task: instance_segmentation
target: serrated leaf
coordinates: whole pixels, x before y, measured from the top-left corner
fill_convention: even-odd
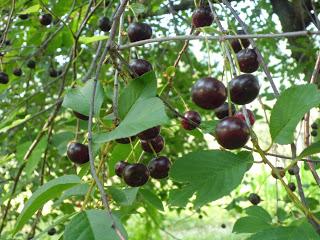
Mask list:
[[[281,94],[273,108],[271,113],[270,122],[270,130],[271,136],[274,142],[281,144],[289,144],[293,141],[294,135],[295,130],[297,125],[306,112],[307,112],[312,108],[318,106],[320,102],[320,95],[316,85],[312,84],[308,84],[306,85],[300,85],[291,87],[286,90]]]
[[[194,189],[197,196],[195,203],[195,207],[200,207],[207,203],[218,199],[228,194],[240,184],[244,175],[248,168],[248,164],[253,164],[253,159],[252,154],[248,152],[242,152],[238,155],[226,151],[212,150],[207,150],[205,151],[192,152],[176,160],[172,166],[170,172],[170,176],[173,180],[185,183],[189,183]]]
[[[79,177],[75,175],[66,175],[61,177],[54,179],[46,183],[35,191],[26,203],[21,213],[20,213],[14,230],[14,234],[18,232],[37,210],[42,207],[45,203],[52,199],[57,197],[64,191],[76,185],[82,183]]]
[[[43,151],[44,152],[47,145],[47,138],[43,138],[38,144],[30,156],[27,161],[26,166],[24,170],[27,176],[30,176],[37,167],[41,159],[42,155]]]
[[[320,142],[317,142],[313,143],[308,147],[303,150],[298,157],[299,159],[312,155],[319,153],[320,153]]]
[[[255,233],[265,229],[271,228],[272,227],[269,223],[265,221],[261,218],[253,216],[246,216],[248,217],[243,217],[237,220],[234,225],[233,228],[232,232],[239,233]]]
[[[98,35],[100,36],[84,37],[84,36],[79,38],[79,42],[82,43],[87,44],[99,41],[108,39],[110,37],[108,36]]]
[[[272,219],[272,218],[268,212],[264,209],[262,207],[256,206],[251,206],[245,209],[246,213],[250,216],[259,218],[263,220],[268,223],[271,223]]]
[[[196,190],[195,190],[193,186],[189,185],[187,186],[182,189],[174,189],[170,191],[169,198],[169,204],[173,206],[184,207],[187,205],[188,201],[193,195]],[[189,189],[188,187],[189,186]]]
[[[28,14],[32,13],[39,12],[40,6],[39,4],[36,4],[18,13],[19,15],[24,14]]]
[[[69,90],[65,96],[62,105],[67,108],[69,108],[84,115],[89,116],[90,104],[91,99],[92,97],[94,82],[93,80],[89,80],[83,87],[72,89]],[[98,81],[96,92],[94,104],[94,113],[96,116],[99,112],[103,102],[104,98],[104,93],[103,88],[99,82]]]
[[[134,104],[125,118],[119,125],[119,126],[112,131],[108,133],[101,134],[97,134],[94,138],[95,143],[100,143],[126,137],[133,136],[144,130],[148,129],[155,126],[166,124],[169,120],[165,112],[164,105],[160,99],[155,97],[156,98],[151,98],[138,101]]]
[[[150,190],[146,189],[140,189],[139,192],[143,198],[145,200],[151,204],[154,207],[161,211],[164,211],[164,208],[161,199],[152,192]]]
[[[114,201],[115,201],[119,204],[124,206],[128,206],[132,205],[136,198],[137,193],[139,189],[140,188],[132,188],[120,189],[110,186],[112,187],[108,187],[108,191],[111,195]]]
[[[140,14],[144,13],[145,9],[145,6],[143,4],[139,3],[134,3],[130,5],[130,6],[132,10],[135,14]]]
[[[57,202],[57,203],[61,203],[64,200],[73,196],[85,196],[89,189],[89,184],[85,183],[83,184],[81,184],[74,186],[67,190],[62,193],[64,194],[62,194]]]
[[[104,210],[97,210],[93,209],[91,210],[87,210],[80,213],[71,219],[70,223],[66,226],[63,237],[64,240],[116,240],[120,239],[113,228],[112,229],[113,222],[109,214]],[[119,229],[123,236],[127,239],[127,234],[123,226],[120,221],[117,217],[113,215],[112,219],[113,218],[115,222],[116,228]]]

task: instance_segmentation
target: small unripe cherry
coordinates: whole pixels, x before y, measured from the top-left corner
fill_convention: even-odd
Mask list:
[[[285,172],[283,167],[276,167],[276,169],[278,172],[278,173],[282,179],[285,175]],[[272,169],[271,175],[276,179],[278,179],[278,177],[275,171],[273,170]]]

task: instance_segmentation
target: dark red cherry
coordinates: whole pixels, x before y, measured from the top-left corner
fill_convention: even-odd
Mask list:
[[[70,142],[68,145],[67,151],[67,155],[69,159],[73,162],[77,164],[81,164],[85,163],[89,161],[89,155],[88,146],[77,142]]]
[[[245,122],[235,117],[227,117],[223,119],[217,124],[215,132],[216,138],[219,144],[223,147],[227,149],[235,149],[243,147],[247,142],[249,140],[250,134],[249,128]]]
[[[87,121],[89,120],[89,116],[87,116],[75,111],[73,111],[73,113],[77,118],[82,120]]]
[[[120,161],[116,163],[115,168],[115,174],[120,177],[122,177],[123,172],[126,166],[131,165],[127,162],[123,161]]]
[[[317,122],[313,122],[311,125],[311,128],[315,130],[319,129],[318,128],[318,126]]]
[[[214,19],[211,11],[209,7],[200,7],[200,8],[195,10],[192,16],[192,24],[197,28],[206,26],[210,26],[212,23]]]
[[[285,172],[283,167],[276,167],[276,169],[278,172],[281,178],[283,178],[285,176]],[[272,170],[271,175],[276,179],[278,179],[278,177],[276,173],[276,171]]]
[[[138,23],[134,22],[136,23],[131,23],[128,28],[128,36],[131,42],[142,41],[140,40],[150,39],[152,35],[152,29],[148,24],[144,23]]]
[[[192,130],[200,126],[201,121],[201,117],[199,113],[195,111],[186,111],[184,115],[185,118],[181,119],[181,124],[184,129],[188,130]]]
[[[241,105],[247,104],[253,101],[258,96],[260,88],[260,86],[257,78],[251,74],[242,74],[231,80],[229,84],[230,88],[230,94],[232,102],[236,104]]]
[[[9,40],[5,40],[4,44],[7,46],[10,46],[11,45],[11,41]]]
[[[0,84],[7,84],[9,82],[9,78],[7,74],[4,72],[0,72]]]
[[[310,136],[316,137],[318,134],[317,130],[312,130],[310,134],[312,135]]]
[[[288,173],[291,175],[295,175],[295,174],[299,173],[299,167],[296,165],[294,165],[294,166],[288,169]]]
[[[171,164],[170,160],[167,157],[161,156],[153,158],[150,162],[149,161],[148,167],[150,174],[151,177],[157,179],[162,179],[167,177],[170,169]]]
[[[49,71],[49,76],[54,78],[58,76],[58,73],[56,69],[52,68],[50,68]]]
[[[41,25],[46,26],[51,24],[52,20],[52,15],[50,14],[44,14],[39,17],[39,18]]]
[[[140,163],[134,163],[136,164],[131,164],[125,167],[122,175],[124,180],[126,184],[132,187],[138,187],[143,185],[147,182],[149,177],[149,173],[148,168],[144,165]]]
[[[21,68],[16,68],[13,70],[13,74],[16,76],[21,76],[22,75],[22,71]]]
[[[158,136],[160,132],[161,127],[159,126],[155,126],[157,127],[153,127],[148,129],[141,132],[137,135],[139,139],[143,140],[147,140],[152,139]]]
[[[164,147],[164,140],[162,136],[158,135],[158,136],[152,139],[148,140],[141,140],[141,146],[144,151],[149,153],[153,153],[153,150],[157,153],[161,151]]]
[[[251,193],[249,196],[248,200],[254,205],[258,205],[261,201],[261,199],[259,195],[254,193]]]
[[[19,14],[18,16],[20,19],[25,20],[29,18],[29,15],[27,14]]]
[[[214,109],[215,115],[217,118],[222,119],[228,116],[229,116],[229,104],[226,102],[224,103],[220,106],[219,107]],[[232,116],[236,111],[235,107],[232,103],[231,105],[231,110]]]
[[[289,182],[291,183],[288,183],[288,186],[291,191],[295,191],[296,190],[296,186],[293,182]]]
[[[132,70],[134,72],[139,76],[140,76],[150,71],[152,71],[152,66],[148,61],[141,59],[133,59],[129,62],[129,66]]]
[[[33,60],[29,60],[27,63],[27,67],[31,69],[35,69],[36,65],[36,62]]]
[[[206,109],[214,109],[218,107],[223,104],[227,97],[227,94],[226,89],[223,83],[214,78],[209,77],[205,78],[202,78],[197,81],[193,86],[192,91],[192,101],[200,107]]]
[[[99,25],[100,30],[106,32],[110,31],[111,27],[111,23],[109,19],[110,18],[105,17],[101,17],[100,19],[99,17],[98,27]]]
[[[255,122],[255,117],[252,111],[247,109],[248,116],[250,123],[251,126],[253,126]],[[245,117],[242,111],[238,112],[234,115],[234,116],[240,119],[245,122],[246,122],[245,119]]]
[[[247,39],[235,39],[231,40],[231,45],[235,53],[237,53],[244,48],[246,48],[250,45],[250,41]],[[237,33],[239,35],[243,35],[246,33],[242,30],[238,30]]]
[[[47,233],[49,236],[55,235],[57,232],[55,228],[50,228]]]
[[[253,49],[243,49],[237,53],[237,58],[241,72],[248,73],[252,73],[256,71],[259,67],[259,64],[258,59],[256,53]]]
[[[137,136],[130,136],[132,137],[124,138],[116,139],[116,142],[122,144],[130,144],[131,141],[133,143],[136,137]]]

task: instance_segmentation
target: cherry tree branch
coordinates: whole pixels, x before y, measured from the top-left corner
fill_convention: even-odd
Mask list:
[[[5,29],[2,35],[2,39],[0,43],[0,49],[1,49],[3,45],[6,40],[7,32],[8,34],[9,29],[13,14],[15,7],[15,5],[16,1],[14,0],[12,0],[11,8],[9,16],[7,22]]]

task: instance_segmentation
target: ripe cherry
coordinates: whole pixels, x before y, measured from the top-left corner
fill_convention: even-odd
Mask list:
[[[4,72],[0,72],[0,83],[3,84],[7,84],[9,82],[9,78],[7,74]]]
[[[254,193],[251,193],[249,196],[248,200],[254,205],[258,205],[261,201],[261,199],[259,195]]]
[[[152,35],[152,29],[148,24],[144,23],[131,23],[128,28],[128,36],[131,42],[142,41],[140,40],[150,39]]]
[[[158,135],[158,136],[152,139],[148,140],[141,140],[141,146],[144,151],[149,153],[153,153],[153,150],[157,153],[161,151],[164,147],[164,140],[162,136]]]
[[[276,169],[282,179],[285,175],[285,172],[283,167],[276,167]],[[276,179],[278,179],[278,177],[275,171],[273,170],[272,169],[271,175]]]
[[[144,165],[140,163],[134,163],[136,164],[131,164],[126,166],[124,169],[122,174],[123,178],[127,185],[128,185],[132,187],[138,187],[143,185],[147,182],[149,177],[149,173],[148,168]]]
[[[116,163],[115,168],[115,174],[120,177],[122,177],[123,172],[126,166],[131,165],[127,162],[123,161],[120,161]]]
[[[167,177],[170,169],[171,164],[170,160],[167,157],[161,156],[153,158],[150,162],[149,161],[148,167],[150,174],[151,177],[157,179],[162,179]]]
[[[246,123],[239,119],[240,118],[232,117],[227,117],[223,119],[217,124],[215,132],[216,138],[219,144],[223,147],[227,149],[235,149],[243,147],[247,142],[249,140],[250,134],[249,128]]]
[[[296,190],[296,186],[293,182],[289,182],[291,183],[288,183],[288,186],[291,191],[295,191]]]
[[[161,128],[160,126],[155,126],[157,127],[153,127],[145,130],[141,132],[137,135],[139,139],[143,140],[147,140],[152,139],[158,136],[160,132]]]
[[[107,32],[110,31],[111,27],[111,23],[109,19],[110,18],[105,17],[101,17],[100,19],[99,17],[99,21],[98,25],[101,31]]]
[[[311,124],[311,128],[315,130],[318,129],[318,126],[316,122],[314,122]]]
[[[231,41],[231,45],[235,53],[237,53],[243,49],[243,48],[247,48],[250,44],[250,41],[247,39],[234,39],[232,40]],[[243,35],[246,33],[242,30],[238,30],[237,33],[239,35]]]
[[[88,146],[77,142],[70,142],[68,145],[67,151],[67,155],[69,159],[73,162],[77,164],[81,164],[85,163],[89,161],[89,155]]]
[[[27,63],[27,67],[31,69],[35,69],[36,65],[36,62],[33,60],[29,60]]]
[[[197,81],[193,86],[192,91],[192,101],[200,107],[206,109],[214,109],[218,107],[223,104],[227,97],[226,89],[223,83],[214,78],[208,77],[206,78],[202,78]]]
[[[137,136],[130,136],[132,137],[124,138],[116,139],[116,142],[122,144],[130,144],[130,142],[134,142],[134,141],[136,137]]]
[[[49,71],[49,76],[54,78],[58,76],[58,73],[56,69],[52,68],[50,68]]]
[[[192,16],[192,24],[197,28],[206,26],[210,26],[212,23],[214,19],[210,9],[209,7],[200,7],[199,9],[195,10]]]
[[[133,59],[129,62],[129,66],[132,70],[134,72],[139,76],[140,76],[152,70],[153,69],[151,64],[147,61],[143,59]]]
[[[39,18],[41,25],[46,26],[51,24],[52,20],[52,15],[50,14],[44,14],[39,17]]]
[[[73,113],[77,118],[81,120],[88,121],[89,120],[89,116],[87,116],[75,111],[73,111]]]
[[[312,135],[310,136],[316,137],[318,134],[317,130],[312,130],[310,134]]]
[[[247,112],[251,127],[252,126],[253,126],[255,122],[255,117],[252,111],[247,109]],[[245,120],[245,116],[242,111],[238,111],[240,112],[237,112],[234,116],[240,119],[245,122],[246,122]]]
[[[222,119],[228,116],[229,116],[229,106],[227,102],[224,103],[220,106],[219,107],[214,109],[215,115],[217,118]],[[231,105],[231,110],[232,116],[236,111],[235,107],[232,103]]]
[[[299,173],[299,167],[296,165],[294,165],[294,166],[288,169],[288,173],[291,175],[295,175],[295,174]]]
[[[181,122],[182,127],[187,130],[192,130],[200,126],[201,121],[201,117],[199,113],[195,111],[188,111],[184,113],[184,117],[186,117],[182,119]]]
[[[231,80],[229,84],[230,84],[230,93],[232,102],[236,104],[242,105],[247,104],[251,102],[257,97],[259,93],[260,87],[259,83],[256,77],[251,74],[242,74]]]
[[[20,19],[25,20],[29,18],[29,15],[27,14],[19,14],[18,16]]]
[[[21,76],[22,75],[22,71],[21,68],[16,68],[13,70],[13,74],[16,76]]]
[[[248,73],[252,73],[256,71],[259,67],[259,64],[257,56],[254,50],[252,49],[243,49],[237,53],[237,58],[241,72]]]
[[[55,228],[52,228],[48,230],[47,234],[51,236],[56,234],[56,232],[57,232]]]

